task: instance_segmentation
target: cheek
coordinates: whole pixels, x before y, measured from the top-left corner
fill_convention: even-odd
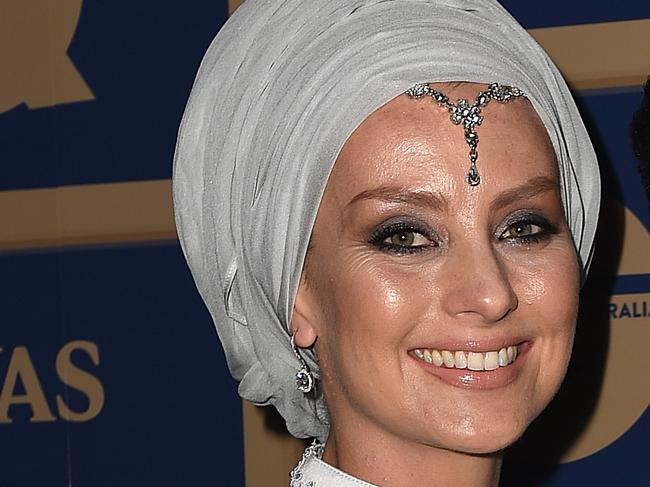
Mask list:
[[[417,325],[422,303],[426,301],[421,296],[420,285],[416,274],[407,272],[398,266],[361,255],[352,259],[337,259],[339,264],[328,270],[328,284],[321,294],[321,307],[329,316],[322,325],[322,332],[319,338],[320,347],[317,351],[322,368],[326,369],[331,383],[348,391],[349,396],[362,396],[370,391],[381,389],[388,383],[396,385],[402,382],[400,356],[404,354],[404,339]],[[363,381],[356,381],[362,375]]]
[[[579,270],[578,261],[571,241],[566,237],[552,243],[542,252],[529,259],[518,255],[516,259],[510,259],[510,274],[520,306],[524,312],[528,310],[538,317],[536,321],[545,322],[547,326],[560,332],[564,330],[572,331],[577,313],[579,289]]]
[[[343,261],[336,273],[336,279],[332,280],[333,287],[330,293],[332,298],[329,305],[334,312],[333,321],[337,327],[342,328],[348,336],[374,342],[375,346],[388,346],[398,337],[406,333],[412,324],[418,308],[418,276],[390,265],[375,263],[369,258],[361,256],[351,261]]]
[[[537,341],[534,357],[536,365],[535,369],[534,387],[540,400],[539,409],[543,408],[555,393],[563,380],[569,361],[573,344],[578,305],[579,287],[579,270],[577,260],[571,248],[567,248],[564,252],[556,252],[543,262],[539,262],[527,270],[518,274],[518,282],[519,312],[522,319],[534,324]]]
[[[550,266],[538,272],[532,272],[524,274],[519,294],[519,306],[534,314],[534,320],[543,323],[545,333],[562,335],[573,333],[577,313],[579,288],[577,281],[573,279],[574,274],[567,272],[566,268]]]

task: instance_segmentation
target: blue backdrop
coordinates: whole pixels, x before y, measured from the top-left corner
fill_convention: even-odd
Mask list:
[[[0,253],[0,308],[3,314],[0,342],[0,487],[37,486],[163,486],[244,485],[241,405],[210,319],[194,287],[176,241],[131,245],[101,245],[33,251],[15,250]],[[68,54],[94,94],[94,100],[29,110],[23,103],[0,115],[0,190],[169,178],[177,127],[201,56],[227,16],[227,1],[192,0],[169,2],[115,0],[111,2],[85,1]],[[549,451],[548,462],[525,461],[526,444],[506,462],[503,485],[537,485],[552,486],[644,484],[650,476],[648,463],[650,416],[647,412],[614,444],[582,460],[555,467],[557,451]],[[585,92],[577,94],[604,164],[607,194],[625,205],[650,229],[650,214],[636,172],[628,138],[628,123],[641,98],[641,88]],[[650,17],[648,2],[566,1],[527,2],[507,0],[503,3],[527,28],[633,19]],[[617,294],[650,292],[650,277],[646,274],[617,279],[611,286]],[[66,360],[65,347],[71,348],[68,370],[81,370],[92,377],[78,380],[57,370],[57,361]],[[81,414],[101,398],[102,404],[98,414],[80,421],[66,420],[65,408]],[[87,389],[97,383],[102,391]],[[34,403],[42,407],[35,415]]]

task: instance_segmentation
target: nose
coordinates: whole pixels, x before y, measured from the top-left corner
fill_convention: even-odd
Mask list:
[[[481,244],[460,244],[451,252],[448,260],[445,265],[449,271],[445,273],[447,277],[446,293],[443,293],[443,306],[448,314],[455,317],[459,316],[478,317],[480,322],[487,324],[495,323],[502,320],[516,309],[518,305],[518,298],[513,288],[506,264],[493,247],[487,243]]]

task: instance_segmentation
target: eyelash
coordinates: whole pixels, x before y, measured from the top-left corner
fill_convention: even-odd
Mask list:
[[[405,221],[399,221],[395,222],[387,222],[376,229],[372,234],[368,242],[382,250],[400,255],[407,254],[414,254],[425,250],[432,247],[437,247],[438,245],[429,234],[427,230],[420,225],[416,223]],[[415,245],[413,246],[401,245],[385,242],[389,238],[400,233],[405,234],[410,233],[421,236],[427,239],[431,243],[424,245]]]
[[[391,222],[389,221],[379,226],[369,238],[368,243],[384,251],[400,255],[409,254],[415,254],[439,246],[437,241],[425,227],[415,222],[403,221]],[[497,238],[510,244],[514,245],[529,246],[537,244],[549,239],[551,235],[556,234],[557,230],[546,218],[535,214],[520,214],[512,216],[511,221],[507,222]],[[386,242],[386,240],[401,233],[403,234],[410,233],[426,238],[430,243],[425,245],[399,245]],[[513,236],[505,236],[507,232],[517,227],[522,227],[529,225],[540,229],[527,235]]]
[[[519,214],[513,216],[511,221],[506,223],[505,229],[499,235],[499,239],[515,245],[533,245],[547,240],[553,235],[557,233],[557,229],[545,218],[536,214]],[[505,236],[506,232],[516,227],[528,226],[527,225],[540,228],[536,231],[528,235],[514,236]]]

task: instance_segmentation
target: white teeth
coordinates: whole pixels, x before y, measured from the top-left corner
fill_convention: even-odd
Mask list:
[[[431,363],[433,362],[431,353],[429,350],[423,350],[424,360],[429,363]]]
[[[446,350],[441,351],[434,349],[414,349],[413,353],[417,358],[435,366],[440,367],[462,369],[468,369],[476,371],[490,370],[494,370],[500,367],[506,367],[516,360],[518,353],[517,346],[512,345],[495,351],[481,352],[450,351]]]
[[[434,365],[438,366],[438,367],[442,366],[443,362],[444,362],[441,353],[436,350],[432,350],[432,357]]]
[[[454,356],[455,366],[458,369],[463,369],[467,368],[467,362],[465,353],[461,351],[457,351]]]
[[[450,352],[444,349],[441,353],[443,359],[444,365],[448,368],[453,368],[455,364],[454,357],[454,355]]]
[[[509,362],[506,348],[503,348],[499,350],[498,354],[498,358],[499,366],[501,367],[506,366]]]
[[[494,370],[498,368],[499,367],[498,360],[498,352],[494,351],[489,352],[485,353],[484,360],[484,369],[487,370]]]
[[[468,357],[468,369],[476,371],[484,370],[484,354],[475,352],[469,352]]]

